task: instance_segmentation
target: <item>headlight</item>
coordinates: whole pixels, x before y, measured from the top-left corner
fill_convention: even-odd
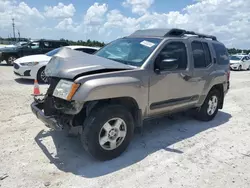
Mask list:
[[[67,100],[71,100],[73,96],[77,90],[79,88],[80,84],[77,84],[73,82],[65,80],[60,80],[55,89],[53,93],[53,96]]]
[[[19,63],[23,66],[34,66],[40,63],[38,62],[28,62],[26,63]]]

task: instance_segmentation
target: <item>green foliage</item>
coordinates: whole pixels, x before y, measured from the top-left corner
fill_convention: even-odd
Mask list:
[[[228,49],[229,54],[233,55],[231,54],[243,53],[241,52],[248,54],[250,53],[250,50],[245,50],[232,48],[230,49]]]
[[[89,46],[98,47],[102,47],[106,44],[105,43],[93,40],[93,41],[89,39],[86,41],[79,40],[77,41],[68,40],[64,39],[60,39],[61,41],[65,41],[66,42],[70,45],[78,45]]]

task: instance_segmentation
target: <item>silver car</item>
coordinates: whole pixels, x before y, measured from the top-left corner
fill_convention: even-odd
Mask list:
[[[92,156],[99,160],[109,160],[115,158],[125,151],[133,137],[134,129],[143,127],[143,122],[149,119],[187,110],[193,110],[196,118],[203,121],[210,121],[216,116],[218,109],[222,109],[225,95],[229,88],[229,59],[227,51],[224,45],[217,41],[216,37],[179,29],[152,29],[135,31],[132,35],[114,41],[102,48],[93,55],[85,54],[68,49],[63,49],[51,59],[46,68],[45,72],[51,79],[50,87],[42,100],[35,100],[31,105],[33,113],[48,127],[59,130],[67,128],[80,134],[82,145]]]

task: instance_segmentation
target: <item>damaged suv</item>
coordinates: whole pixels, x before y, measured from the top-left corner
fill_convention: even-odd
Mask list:
[[[224,45],[217,41],[216,37],[179,29],[150,29],[137,31],[131,35],[111,42],[93,55],[85,54],[65,48],[52,58],[46,68],[45,72],[50,78],[50,86],[43,99],[36,99],[31,105],[33,113],[48,127],[58,130],[69,128],[73,130],[77,130],[80,135],[83,146],[92,156],[100,160],[109,160],[115,158],[125,151],[131,140],[136,127],[142,128],[144,120],[182,111],[193,110],[196,118],[203,121],[210,121],[216,116],[218,109],[222,109],[225,95],[229,88],[229,59],[227,51]]]

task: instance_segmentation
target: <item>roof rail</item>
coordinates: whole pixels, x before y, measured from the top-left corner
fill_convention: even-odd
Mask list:
[[[187,31],[182,29],[178,29],[174,28],[175,29],[171,29],[163,36],[168,37],[172,37],[176,36],[177,37],[181,37],[185,35],[185,34],[188,35],[195,35],[199,37],[200,38],[209,38],[213,40],[217,40],[217,38],[215,36],[202,34],[191,31]]]

